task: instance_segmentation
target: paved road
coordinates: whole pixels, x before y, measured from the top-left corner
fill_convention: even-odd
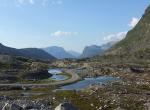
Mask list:
[[[79,80],[80,80],[80,78],[78,74],[77,74],[72,70],[66,70],[64,71],[72,76],[70,79],[69,79],[62,81],[60,81],[56,82],[50,84],[52,85],[63,85],[75,82]]]
[[[45,86],[55,85],[53,86],[57,85],[55,86],[63,85],[75,82],[81,79],[80,78],[78,75],[79,74],[77,74],[72,70],[65,70],[65,72],[71,75],[71,78],[63,81],[59,81],[45,84],[0,84],[0,87],[45,87],[43,86],[47,87]]]

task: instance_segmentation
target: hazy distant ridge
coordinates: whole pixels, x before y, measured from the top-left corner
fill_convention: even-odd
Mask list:
[[[12,47],[7,47],[2,44],[0,44],[0,54],[3,54],[15,56],[19,56],[31,58],[45,60],[52,60],[56,59],[56,58],[46,52],[41,49],[33,48],[20,49],[10,48]]]

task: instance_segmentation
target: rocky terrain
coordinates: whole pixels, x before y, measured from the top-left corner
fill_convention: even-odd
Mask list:
[[[54,68],[59,68],[76,69],[74,74],[78,74],[82,78],[88,77],[107,76],[111,76],[119,78],[119,80],[102,84],[91,84],[88,88],[81,90],[60,90],[60,86],[53,85],[43,86],[28,88],[20,87],[22,88],[6,88],[2,86],[0,88],[0,109],[5,110],[150,110],[150,67],[149,56],[150,26],[150,5],[137,25],[132,30],[128,32],[127,37],[120,42],[115,45],[110,49],[103,55],[96,56],[95,58],[77,59],[78,60],[70,59],[58,60],[52,63],[48,61],[45,61],[23,57],[11,55],[4,55],[1,52],[0,59],[0,78],[1,83],[12,83],[20,81],[24,82],[28,84],[28,80],[39,80],[47,78],[51,75],[47,72],[48,67]],[[14,52],[14,49],[9,50]],[[16,52],[13,53],[16,54]]]
[[[0,82],[3,83],[11,83],[18,82],[26,80],[38,80],[48,78],[51,76],[48,72],[47,67],[48,69],[48,63],[43,62],[36,60],[23,57],[19,57],[7,55],[0,55],[0,80],[1,78]]]
[[[1,96],[0,99],[0,110],[32,110],[30,109],[34,110],[38,110],[36,109],[41,110],[52,110],[51,107],[50,102],[47,100],[38,100],[34,101],[28,100],[22,100],[24,99],[20,100],[22,99],[18,100],[15,100],[9,97],[3,96]]]
[[[82,110],[86,109],[91,110],[149,110],[150,108],[150,69],[149,56],[149,52],[150,24],[149,20],[150,16],[150,5],[146,10],[144,15],[142,17],[138,24],[130,31],[128,33],[125,39],[124,39],[115,45],[110,49],[103,55],[96,56],[96,57],[91,59],[87,59],[77,60],[78,66],[75,62],[67,61],[61,62],[61,65],[56,65],[59,66],[66,67],[70,65],[76,65],[75,67],[79,69],[76,72],[83,77],[95,77],[103,75],[119,77],[122,80],[104,85],[94,85],[89,88],[89,90],[77,92],[69,92],[65,93],[60,97],[66,97]],[[77,102],[77,100],[81,100],[80,103]],[[75,66],[71,66],[72,68]]]
[[[60,108],[60,107],[59,103],[64,102],[71,102],[74,106],[80,110],[86,110],[84,109],[91,110],[142,110],[149,110],[150,108],[150,74],[146,73],[127,73],[121,74],[121,72],[118,72],[114,73],[116,74],[112,73],[106,75],[116,76],[120,78],[120,80],[101,85],[92,85],[87,89],[79,91],[74,91],[76,90],[70,91],[53,91],[58,87],[52,87],[42,88],[44,87],[37,88],[33,88],[30,90],[17,90],[5,91],[0,91],[1,98],[0,103],[1,101],[1,107],[5,107],[3,106],[7,104],[7,107],[12,106],[16,106],[29,108],[41,110],[44,108],[46,110],[54,110],[55,107]],[[55,109],[58,110],[60,109]]]
[[[46,100],[33,100],[35,101],[28,100],[19,99],[21,100],[15,100],[9,97],[3,96],[1,97],[0,98],[0,110],[54,110],[54,106],[53,108],[52,105],[52,99],[47,98]],[[79,109],[75,107],[70,103],[66,102],[64,103],[60,103],[55,109],[56,110],[79,110]]]

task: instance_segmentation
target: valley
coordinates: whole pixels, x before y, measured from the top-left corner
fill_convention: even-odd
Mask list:
[[[58,46],[54,46],[43,48],[24,48],[18,49],[10,47],[0,44],[0,110],[150,110],[150,40],[150,6],[148,6],[144,14],[139,21],[127,34],[125,38],[120,41],[112,42],[108,42],[100,46],[94,45],[88,46],[84,48],[82,53],[77,53],[79,52],[65,50],[64,48]],[[64,32],[58,31],[54,33],[53,32],[53,36],[58,37],[61,35],[69,37],[73,34],[74,35],[78,33]]]
[[[106,109],[111,110],[124,108],[128,110],[148,110],[149,104],[150,79],[150,75],[148,72],[149,68],[143,66],[135,67],[138,65],[129,64],[123,65],[113,64],[115,65],[109,64],[99,64],[96,62],[82,61],[78,61],[78,62],[75,68],[74,63],[76,62],[68,61],[66,64],[63,60],[62,62],[66,65],[62,65],[65,67],[56,67],[66,71],[61,75],[67,75],[68,78],[57,81],[48,80],[43,82],[42,80],[32,81],[23,82],[26,84],[0,84],[1,103],[5,103],[8,102],[9,107],[13,103],[20,107],[24,106],[28,108],[28,107],[48,110],[52,109],[53,110],[59,103],[64,102],[70,103],[82,110],[85,109],[91,110],[95,110],[99,108],[101,110]],[[59,69],[55,69],[57,63],[53,62],[55,63],[48,66],[53,68],[49,70],[50,73],[55,74],[61,74],[57,70]],[[85,89],[81,82],[85,80],[81,78],[87,78],[86,83]],[[99,81],[96,83],[92,83],[92,79],[91,81],[90,78],[94,78],[93,82]],[[115,77],[120,79],[113,79],[111,80],[111,77]],[[105,81],[105,77],[106,79],[110,77],[110,79]],[[73,68],[68,70],[66,67]],[[81,89],[77,88],[81,86]],[[88,78],[90,79],[88,83]],[[73,65],[72,67],[69,65]],[[70,88],[75,87],[72,89]]]

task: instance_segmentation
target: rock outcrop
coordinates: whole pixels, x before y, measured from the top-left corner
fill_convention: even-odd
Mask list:
[[[56,110],[80,110],[75,107],[70,103],[65,102],[67,103],[62,103],[58,105],[55,109]]]

